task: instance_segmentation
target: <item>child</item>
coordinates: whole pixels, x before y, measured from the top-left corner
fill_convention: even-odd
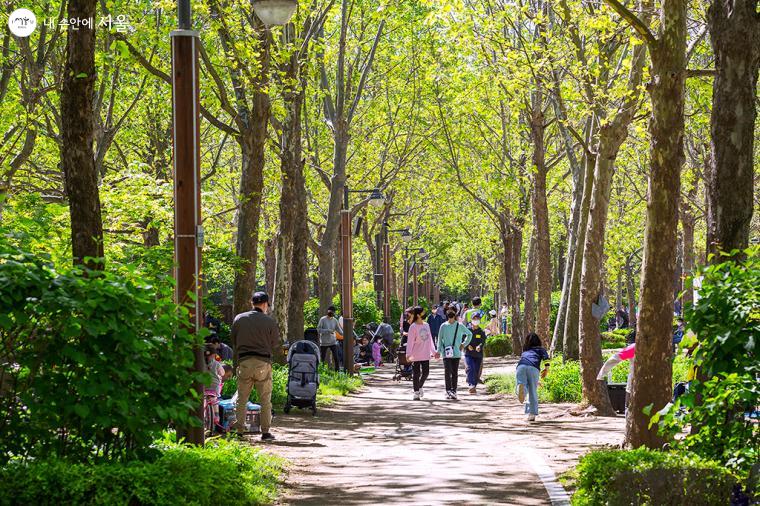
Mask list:
[[[483,360],[483,349],[486,339],[486,332],[480,326],[481,321],[479,316],[473,316],[471,323],[471,327],[472,337],[469,343],[466,347],[465,354],[465,360],[467,368],[467,382],[469,386],[469,394],[477,394],[476,388],[479,381],[481,368]]]
[[[366,336],[361,338],[361,346],[359,351],[359,355],[357,363],[365,365],[369,364],[371,362],[372,354],[372,347],[370,346],[368,338]]]
[[[444,357],[445,379],[445,383],[447,399],[457,400],[457,394],[458,370],[461,357],[461,350],[469,344],[472,337],[471,331],[465,326],[457,321],[456,313],[451,309],[447,315],[448,321],[443,324],[439,330],[439,337],[437,345],[437,354]]]
[[[213,424],[217,431],[226,431],[221,427],[219,417],[219,408],[218,403],[224,381],[232,376],[232,368],[228,365],[226,369],[217,359],[214,345],[207,345],[204,352],[207,366],[207,370],[211,375],[211,380],[209,384],[204,387],[204,395],[208,403],[212,406],[213,416]]]
[[[524,403],[527,391],[529,399],[529,404],[525,406],[525,411],[528,421],[534,421],[538,413],[538,390],[539,376],[544,377],[548,374],[549,358],[548,352],[542,345],[540,337],[534,333],[530,333],[526,338],[520,360],[517,365],[516,378],[519,402]],[[545,368],[541,372],[541,362],[544,361]]]
[[[375,367],[382,365],[380,337],[375,338],[372,344],[372,357]]]

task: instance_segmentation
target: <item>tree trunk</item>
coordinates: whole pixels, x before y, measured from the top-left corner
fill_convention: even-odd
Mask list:
[[[584,172],[584,165],[578,161],[574,148],[575,142],[565,123],[567,118],[566,108],[562,99],[559,77],[555,77],[555,114],[559,120],[558,127],[563,139],[563,145],[572,171],[573,185],[572,190],[571,217],[568,229],[567,246],[567,252],[564,267],[561,296],[556,319],[551,348],[551,354],[562,350],[564,346],[567,311],[570,295],[572,271],[578,243],[578,230],[580,219],[581,204],[583,196]]]
[[[563,357],[578,360],[579,356],[579,331],[580,291],[586,232],[589,214],[594,174],[595,157],[588,153],[585,157],[585,164],[583,190],[578,227],[577,242],[578,246],[573,259],[573,263],[569,286],[564,335]],[[593,138],[590,133],[588,139]]]
[[[637,309],[636,296],[636,286],[634,278],[633,267],[631,264],[632,260],[632,254],[627,259],[625,268],[626,274],[626,283],[627,300],[629,320],[629,328],[635,329],[637,322],[636,307]]]
[[[331,179],[331,189],[326,224],[319,246],[318,260],[319,264],[319,286],[320,314],[325,314],[332,301],[334,293],[333,276],[333,260],[337,258],[340,218],[340,212],[343,202],[343,193],[346,182],[346,165],[347,149],[349,138],[345,119],[339,118],[335,126],[334,139],[334,173]]]
[[[242,165],[239,195],[240,203],[237,220],[238,226],[237,235],[236,254],[242,261],[241,268],[236,272],[233,293],[233,312],[237,314],[249,310],[251,297],[256,287],[256,272],[258,257],[258,246],[263,186],[263,173],[265,166],[265,153],[271,106],[267,90],[270,57],[269,38],[266,30],[260,29],[256,31],[258,39],[260,64],[260,78],[252,97],[252,112],[243,111],[245,115],[240,121],[246,128],[242,129],[238,138],[242,155]]]
[[[522,231],[522,225],[520,224],[513,227],[511,242],[511,247],[509,252],[511,268],[510,272],[511,282],[510,280],[511,292],[510,297],[512,326],[511,324],[511,337],[513,345],[513,355],[520,356],[522,349],[522,321],[520,307],[520,280],[522,244],[523,240]]]
[[[579,312],[580,347],[583,400],[596,408],[600,416],[614,416],[605,384],[595,379],[602,364],[600,323],[592,314],[592,305],[597,302],[603,292],[604,274],[604,250],[606,226],[616,157],[628,134],[628,128],[633,119],[637,106],[646,53],[643,45],[634,47],[627,87],[630,94],[624,98],[613,117],[602,121],[596,150],[597,154],[596,158],[585,242],[583,249]]]
[[[531,117],[531,137],[533,145],[533,163],[535,171],[533,175],[533,188],[531,199],[533,215],[535,244],[534,249],[534,260],[536,272],[538,301],[535,329],[544,344],[548,349],[551,333],[550,327],[551,297],[552,288],[551,283],[552,274],[548,209],[546,187],[547,168],[545,161],[545,118],[541,109],[542,105],[542,95],[540,88],[534,92]]]
[[[264,291],[271,296],[274,293],[276,281],[277,255],[277,242],[276,238],[269,238],[264,243]]]
[[[640,306],[636,343],[636,363],[627,422],[626,441],[633,447],[660,448],[665,441],[658,433],[658,425],[649,427],[651,415],[662,409],[669,401],[672,393],[671,356],[673,302],[672,297],[672,283],[676,257],[672,242],[677,233],[680,186],[680,172],[684,157],[683,153],[687,0],[670,0],[662,3],[662,34],[656,43],[650,44],[652,82],[649,87],[652,111],[650,122],[651,145],[646,227],[642,270]]]
[[[680,216],[683,234],[682,276],[685,280],[692,276],[695,264],[694,240],[695,226],[696,220],[690,204],[696,197],[697,185],[695,181],[689,190],[685,199],[682,199],[680,209]],[[685,283],[682,298],[682,311],[693,302],[693,290]]]
[[[245,132],[241,132],[242,164],[240,187],[240,200],[236,253],[242,260],[241,268],[236,272],[233,296],[233,309],[236,314],[249,310],[251,297],[256,288],[256,270],[258,258],[259,223],[260,222],[263,184],[263,171],[265,163],[265,148],[269,110],[269,100],[266,96],[257,98],[258,107],[254,111],[254,127]]]
[[[583,255],[580,294],[580,313],[579,317],[580,333],[579,347],[582,383],[583,401],[595,407],[600,416],[614,416],[605,384],[595,379],[602,364],[601,341],[599,322],[592,314],[592,304],[597,303],[602,291],[602,271],[604,260],[603,248],[612,178],[614,171],[614,160],[618,149],[611,150],[610,137],[617,133],[611,132],[608,123],[602,127],[600,134],[600,147],[595,169],[591,205]]]
[[[535,230],[532,232],[528,249],[525,274],[524,297],[524,334],[526,335],[535,331],[535,296],[537,280],[536,255],[536,239]]]
[[[61,95],[61,128],[62,146],[61,150],[66,192],[69,200],[73,259],[75,264],[85,264],[89,267],[102,269],[102,264],[89,261],[86,257],[99,258],[104,257],[101,209],[93,149],[94,129],[94,102],[96,32],[95,28],[75,30],[69,27],[67,37],[66,62],[63,74],[63,89]],[[68,18],[83,19],[96,19],[96,0],[70,0],[67,7]]]
[[[760,14],[757,9],[757,0],[714,0],[708,11],[708,23],[715,60],[716,75],[713,81],[713,97],[711,121],[711,138],[712,166],[707,176],[707,251],[714,254],[721,250],[729,252],[735,249],[742,250],[748,246],[749,230],[753,212],[754,150],[758,72],[760,65]],[[712,262],[720,263],[722,259],[716,256]]]

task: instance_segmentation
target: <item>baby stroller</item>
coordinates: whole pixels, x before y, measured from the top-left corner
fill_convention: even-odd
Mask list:
[[[320,351],[318,346],[310,341],[302,340],[294,343],[290,346],[287,357],[288,367],[287,394],[286,402],[283,411],[288,414],[292,407],[305,408],[311,408],[313,416],[317,414],[316,397],[319,384],[319,376],[318,369],[320,358]]]
[[[403,339],[396,353],[396,370],[393,378],[395,382],[403,380],[410,381],[412,380],[412,364],[407,360],[406,353],[406,340]]]

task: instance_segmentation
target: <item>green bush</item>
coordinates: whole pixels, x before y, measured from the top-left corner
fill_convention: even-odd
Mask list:
[[[12,455],[20,457],[63,456],[73,460],[100,460],[123,459],[139,456],[170,422],[182,428],[200,422],[190,417],[190,410],[200,402],[192,389],[193,380],[205,380],[207,375],[196,375],[190,371],[194,362],[193,345],[202,341],[202,336],[193,336],[184,329],[189,324],[187,309],[175,306],[171,293],[160,292],[134,275],[118,275],[111,272],[82,272],[74,269],[58,270],[42,256],[25,252],[4,243],[0,244],[0,351],[0,465]]]
[[[172,444],[161,449],[159,457],[151,461],[133,461],[126,463],[73,464],[67,461],[52,459],[22,462],[13,460],[0,469],[0,505],[22,504],[143,505],[162,505],[269,504],[275,499],[277,484],[284,468],[281,459],[243,444],[221,440],[212,440],[204,448]]]
[[[572,504],[577,506],[596,505],[622,506],[635,505],[680,505],[707,506],[728,504],[735,478],[718,463],[703,459],[693,454],[678,452],[663,452],[640,448],[635,450],[607,450],[595,451],[584,456],[577,467],[577,489],[572,499]]]
[[[512,345],[511,336],[502,334],[500,335],[488,336],[484,349],[484,356],[489,357],[501,357],[511,355],[512,351]]]
[[[319,368],[320,376],[320,387],[318,393],[318,402],[322,402],[332,397],[342,396],[359,389],[363,384],[361,377],[357,375],[348,376],[344,373],[329,368],[321,363]],[[272,402],[275,407],[283,407],[287,398],[287,385],[288,369],[287,365],[273,364],[273,381]],[[233,396],[237,389],[236,377],[234,377],[225,382],[222,393],[226,396]],[[258,403],[258,396],[254,388],[249,398],[250,402]]]
[[[361,335],[365,326],[369,323],[383,321],[383,314],[381,309],[376,306],[376,292],[361,292],[354,295],[353,306],[354,328],[357,333]],[[319,298],[309,298],[304,305],[305,328],[316,327],[322,315],[319,312]],[[333,305],[335,306],[339,317],[341,312],[341,303],[340,296],[336,295],[333,299]]]
[[[692,428],[692,432],[679,443],[685,448],[724,464],[745,476],[760,458],[760,428],[746,413],[756,410],[760,402],[758,346],[760,333],[760,246],[746,251],[746,260],[739,262],[728,262],[708,267],[698,274],[703,276],[699,300],[694,305],[686,307],[686,322],[697,337],[685,336],[681,344],[682,349],[693,349],[693,359],[702,373],[691,383],[690,392],[680,398],[667,413],[657,413],[652,419],[662,430],[674,433],[682,431],[689,424]]]
[[[626,339],[631,330],[632,329],[616,329],[611,331],[602,332],[602,349],[613,349],[624,348],[626,345]]]
[[[541,380],[541,385],[539,388],[539,399],[543,402],[572,402],[576,403],[581,401],[581,390],[580,365],[578,361],[572,360],[564,361],[561,355],[557,354],[551,360],[550,370],[546,377]]]

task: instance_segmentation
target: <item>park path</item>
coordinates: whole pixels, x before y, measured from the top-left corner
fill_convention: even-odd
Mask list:
[[[280,504],[307,505],[412,504],[512,504],[516,505],[567,504],[564,491],[553,478],[568,469],[591,447],[619,443],[622,438],[624,422],[622,418],[580,418],[567,414],[570,405],[542,405],[538,423],[528,424],[515,396],[487,395],[482,385],[478,395],[470,395],[462,387],[464,372],[460,371],[459,401],[445,400],[441,362],[431,362],[431,373],[425,388],[425,399],[419,402],[411,400],[411,382],[392,382],[393,366],[386,366],[369,378],[361,391],[320,409],[319,417],[312,417],[310,412],[296,410],[289,415],[277,414],[273,431],[279,440],[263,447],[291,461]],[[514,370],[514,359],[487,359],[484,374]]]

